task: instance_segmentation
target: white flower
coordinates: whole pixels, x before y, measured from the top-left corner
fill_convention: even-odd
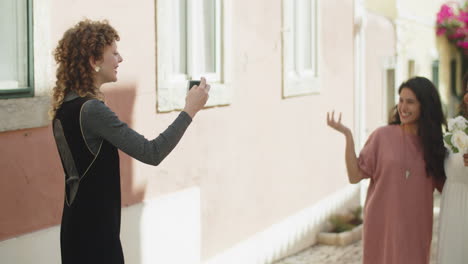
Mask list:
[[[468,135],[463,131],[455,131],[452,136],[451,141],[452,145],[456,147],[461,153],[467,153],[468,149]]]
[[[451,119],[448,120],[448,130],[453,132],[457,130],[463,131],[468,125],[468,121],[462,116],[458,116],[458,117]]]

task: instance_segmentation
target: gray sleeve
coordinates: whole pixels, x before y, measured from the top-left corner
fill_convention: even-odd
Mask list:
[[[108,108],[104,103],[95,99],[86,102],[83,106],[81,114],[81,123],[85,140],[93,154],[98,152],[93,150],[93,146],[96,142],[100,143],[103,139],[109,142],[116,147],[134,158],[142,162],[153,165],[158,165],[175,147],[183,135],[192,120],[186,112],[182,112],[166,130],[153,140],[149,140],[132,129],[125,123],[120,120],[113,111]]]

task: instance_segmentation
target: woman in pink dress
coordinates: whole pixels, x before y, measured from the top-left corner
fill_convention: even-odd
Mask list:
[[[355,151],[353,137],[350,129],[341,123],[341,114],[336,122],[333,114],[327,114],[327,121],[328,125],[344,135],[346,139],[345,159],[350,183],[359,183],[362,179],[369,178],[370,182],[364,211],[363,264],[428,264],[430,260],[430,251],[432,235],[433,205],[433,193],[435,188],[441,190],[445,179],[444,164],[445,150],[442,137],[442,127],[445,123],[439,95],[434,85],[428,79],[421,77],[415,77],[403,83],[399,88],[399,101],[389,125],[376,129],[370,136],[357,159]]]

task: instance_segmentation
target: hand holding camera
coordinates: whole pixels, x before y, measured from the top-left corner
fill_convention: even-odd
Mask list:
[[[210,89],[210,85],[206,83],[206,80],[203,76],[200,81],[189,81],[189,90],[186,97],[186,103],[183,111],[184,111],[193,119],[197,112],[202,109],[205,105],[207,101],[209,96],[208,94]]]

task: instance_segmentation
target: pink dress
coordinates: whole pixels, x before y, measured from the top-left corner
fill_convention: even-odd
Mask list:
[[[436,183],[426,174],[422,147],[418,136],[404,133],[399,125],[389,125],[378,129],[370,136],[359,157],[359,166],[366,178],[371,178],[364,210],[363,257],[363,264],[428,264],[430,259],[430,251],[432,235],[433,213],[433,194]]]

